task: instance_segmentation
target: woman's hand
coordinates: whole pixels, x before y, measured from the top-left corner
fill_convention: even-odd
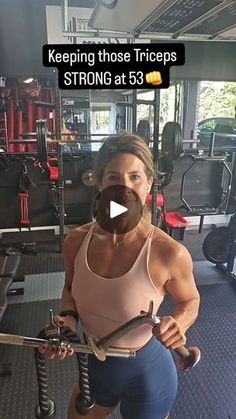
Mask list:
[[[68,315],[64,316],[57,315],[55,316],[54,317],[54,322],[61,327],[67,327],[71,329],[72,331],[76,333],[77,331],[77,322],[73,316]]]
[[[55,347],[57,346],[50,345],[52,346],[48,347],[45,345],[40,346],[39,351],[42,353],[47,353],[48,357],[48,359],[53,360],[51,359],[57,358],[62,360],[66,358],[68,356],[72,356],[74,352],[72,348],[67,348],[65,344],[64,348],[62,343],[60,350]],[[75,319],[73,317],[69,316],[54,316],[53,319],[54,323],[60,327],[67,327],[73,331],[73,332],[77,332],[77,323]],[[66,337],[65,340],[66,342]]]
[[[185,345],[186,341],[186,337],[180,326],[174,318],[170,316],[162,316],[164,317],[160,317],[160,323],[155,326],[154,326],[152,331],[154,335],[166,348],[174,350],[175,349],[182,345]]]

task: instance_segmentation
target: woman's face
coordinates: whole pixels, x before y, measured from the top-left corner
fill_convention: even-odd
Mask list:
[[[145,170],[145,166],[143,162],[136,156],[132,154],[127,153],[123,154],[117,154],[108,164],[104,172],[102,182],[100,186],[102,190],[108,187],[115,185],[121,185],[131,189],[138,195],[143,205],[145,204],[147,194],[151,186],[153,181],[153,177],[147,177]]]

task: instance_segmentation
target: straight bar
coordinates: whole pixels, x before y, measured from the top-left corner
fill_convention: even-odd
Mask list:
[[[49,345],[49,341],[45,339],[26,337],[18,335],[0,333],[0,343],[5,344],[20,346],[34,347],[38,348],[43,345]],[[121,348],[117,348],[107,347],[106,350],[106,356],[116,357],[129,358],[134,358],[137,352]],[[71,343],[70,348],[74,350],[74,352],[78,353],[82,353],[93,354],[93,352],[90,346],[82,344]]]

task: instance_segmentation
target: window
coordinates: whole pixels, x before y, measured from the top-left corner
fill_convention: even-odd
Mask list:
[[[110,130],[110,115],[111,109],[109,108],[93,108],[92,112],[93,130],[92,128],[93,133],[100,134],[108,134]]]

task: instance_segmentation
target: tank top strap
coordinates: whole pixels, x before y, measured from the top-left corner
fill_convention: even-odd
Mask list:
[[[146,250],[147,248],[146,259],[147,263],[147,267],[148,267],[149,257],[150,259],[151,245],[153,236],[155,228],[155,227],[156,226],[152,225],[148,236],[147,245]]]
[[[152,238],[154,233],[155,227],[155,226],[151,224],[150,230],[148,234],[148,237],[151,238]]]
[[[149,231],[144,244],[133,266],[133,269],[143,269],[143,265],[144,267],[147,264],[148,267],[149,256],[150,258],[151,246],[152,240],[155,227],[154,225],[151,225],[151,227]],[[142,264],[145,259],[146,261],[145,265]]]
[[[85,236],[83,241],[80,246],[76,256],[75,259],[77,262],[80,258],[84,263],[85,261],[84,255],[88,255],[87,254],[88,247],[94,231],[95,225],[95,223],[93,223],[89,229],[86,235]]]

